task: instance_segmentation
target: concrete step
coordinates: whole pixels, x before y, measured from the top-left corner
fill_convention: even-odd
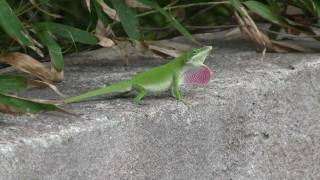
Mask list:
[[[166,93],[145,98],[142,105],[133,105],[131,97],[114,98],[106,97],[66,106],[66,108],[82,115],[78,118],[58,113],[45,113],[16,117],[0,114],[0,179],[7,180],[36,179],[84,179],[233,179],[320,179],[320,54],[275,54],[267,53],[265,57],[255,51],[251,44],[238,39],[226,40],[219,34],[203,34],[196,37],[206,45],[214,44],[215,52],[206,62],[213,69],[213,77],[208,86],[202,87],[185,86],[182,91],[189,104],[184,104],[176,101]],[[110,54],[110,50],[101,49],[67,57],[66,80],[59,85],[62,92],[72,95],[106,84],[127,78],[136,73],[165,62],[166,61],[138,56],[132,56],[129,67],[122,66],[121,61]],[[30,97],[57,98],[50,90],[33,90],[23,94]]]

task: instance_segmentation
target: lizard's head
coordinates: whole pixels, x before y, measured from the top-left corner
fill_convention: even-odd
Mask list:
[[[212,49],[212,46],[204,46],[206,47],[199,48],[195,48],[188,52],[187,53],[187,58],[185,59],[185,63],[188,64],[197,66],[202,65]]]
[[[211,46],[205,46],[207,47],[197,48],[193,49],[186,54],[184,70],[182,78],[183,80],[182,82],[186,84],[199,84],[203,85],[208,83],[210,80],[212,74],[210,68],[207,66],[203,64],[208,55],[209,55],[212,48]]]

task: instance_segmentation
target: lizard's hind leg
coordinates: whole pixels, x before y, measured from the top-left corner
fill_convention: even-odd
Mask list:
[[[136,97],[135,97],[133,101],[134,101],[135,104],[139,104],[141,101],[141,100],[147,93],[146,89],[140,85],[134,84],[133,87],[133,89],[137,91],[138,93]]]

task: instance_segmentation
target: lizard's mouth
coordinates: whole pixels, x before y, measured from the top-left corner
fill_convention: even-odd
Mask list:
[[[207,46],[205,47],[204,47],[197,49],[197,53],[186,63],[190,64],[197,65],[199,66],[203,64],[212,49],[212,46]]]

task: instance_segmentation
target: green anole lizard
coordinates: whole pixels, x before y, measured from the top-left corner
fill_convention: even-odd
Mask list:
[[[93,97],[111,93],[123,93],[133,91],[138,92],[134,99],[134,103],[139,104],[141,100],[147,93],[152,92],[160,92],[168,90],[171,88],[171,93],[177,100],[181,101],[182,97],[180,93],[180,84],[207,84],[211,77],[211,71],[208,66],[204,65],[205,58],[209,55],[212,48],[211,46],[205,46],[207,47],[197,48],[191,50],[172,60],[168,63],[138,74],[132,77],[131,79],[122,81],[109,86],[99,88],[77,96],[67,98],[62,101],[66,104],[80,101]]]

